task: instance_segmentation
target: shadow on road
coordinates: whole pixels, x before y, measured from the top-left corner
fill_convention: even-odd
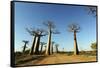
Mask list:
[[[21,59],[16,62],[16,66],[19,66],[25,64],[27,65],[27,63],[34,61],[34,63],[37,63],[45,58],[47,56],[41,55],[35,55],[33,56],[28,56]],[[32,63],[32,65],[33,65],[33,64]]]

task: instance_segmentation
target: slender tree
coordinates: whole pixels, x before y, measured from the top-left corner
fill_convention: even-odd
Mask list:
[[[70,24],[68,27],[68,31],[75,33],[74,34],[74,55],[78,55],[79,53],[77,42],[77,40],[76,33],[80,31],[80,26],[77,24]]]
[[[57,54],[59,52],[58,48],[59,44],[55,44],[56,52]]]
[[[27,45],[29,41],[24,40],[21,42],[24,42],[23,51],[24,54],[25,52],[26,47],[27,49],[26,45],[26,43]]]
[[[55,33],[56,34],[60,32],[56,32],[54,31],[55,27],[54,23],[50,21],[43,23],[44,25],[48,27],[48,35],[47,48],[45,54],[48,55],[52,54],[51,53],[50,49],[51,51],[51,39],[52,33]]]

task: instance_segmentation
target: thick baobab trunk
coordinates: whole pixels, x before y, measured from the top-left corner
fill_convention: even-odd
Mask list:
[[[36,36],[34,36],[34,39],[32,45],[30,52],[30,55],[33,55],[33,52],[36,39]]]
[[[46,47],[48,46],[43,46],[45,47],[44,52],[46,52]]]
[[[53,53],[53,43],[52,45],[52,55]]]
[[[51,30],[49,30],[48,39],[46,52],[46,55],[50,55],[51,53],[50,54],[51,44]]]
[[[42,52],[43,46],[43,44],[41,44],[40,54],[41,53],[42,54],[43,50]]]
[[[26,42],[24,45],[23,52],[24,54],[25,52],[26,46]]]
[[[40,37],[39,35],[36,39],[34,50],[34,54],[39,54],[39,49],[40,41]]]
[[[74,55],[78,55],[79,52],[78,49],[77,41],[76,36],[76,32],[74,30]]]

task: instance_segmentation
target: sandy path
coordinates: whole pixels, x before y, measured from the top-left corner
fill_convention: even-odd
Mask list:
[[[44,59],[38,63],[36,64],[51,64],[62,63],[66,63],[79,62],[83,62],[96,61],[96,57],[92,56],[70,56],[57,54],[56,55],[52,55]]]
[[[31,61],[20,65],[18,66],[22,66],[26,65],[24,66],[29,65],[36,65],[49,64],[53,64],[62,63],[66,63],[79,62],[83,62],[96,61],[96,57],[94,56],[81,56],[83,55],[76,56],[72,55],[74,56],[68,56],[65,54],[53,54],[55,55],[51,55],[44,58],[40,58],[37,60]]]

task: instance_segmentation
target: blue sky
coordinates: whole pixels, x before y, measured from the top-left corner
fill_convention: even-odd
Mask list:
[[[88,50],[92,49],[90,47],[91,43],[96,41],[96,17],[91,16],[93,15],[88,15],[88,13],[84,6],[78,6],[64,5],[46,4],[32,3],[28,3],[16,2],[15,5],[15,51],[21,51],[24,44],[22,41],[23,40],[29,40],[28,48],[30,48],[32,44],[33,37],[24,29],[27,28],[42,28],[47,29],[47,27],[46,27],[41,23],[48,21],[48,20],[52,21],[56,25],[56,29],[61,33],[59,34],[55,34],[57,35],[53,34],[52,37],[52,41],[55,41],[55,43],[59,44],[59,48],[61,51],[63,47],[66,51],[74,50],[73,49],[73,42],[74,42],[73,38],[73,34],[72,32],[68,32],[67,29],[68,29],[68,25],[71,23],[76,23],[80,25],[81,29],[79,33],[77,33],[77,38],[78,46],[79,50]],[[47,36],[41,38],[41,42],[47,42]]]

